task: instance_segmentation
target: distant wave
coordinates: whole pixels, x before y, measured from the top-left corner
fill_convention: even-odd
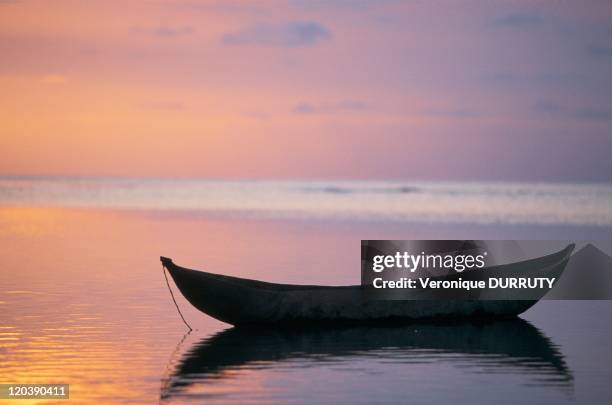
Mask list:
[[[423,192],[423,190],[417,187],[411,186],[387,187],[375,187],[371,188],[365,187],[351,187],[329,186],[325,186],[323,187],[313,187],[305,188],[304,191],[311,192],[320,192],[332,194],[344,194],[363,193],[386,194],[406,194]]]
[[[0,178],[0,206],[53,206],[66,207],[202,211],[235,215],[253,215],[266,218],[327,219],[439,223],[532,224],[558,224],[612,226],[612,184],[498,183],[441,182],[361,181],[246,181],[198,180],[85,178],[81,179],[47,178]]]

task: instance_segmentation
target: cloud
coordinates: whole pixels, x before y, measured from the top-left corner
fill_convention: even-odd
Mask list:
[[[366,103],[356,100],[343,100],[343,101],[328,103],[323,103],[315,105],[308,102],[301,102],[295,105],[292,111],[297,114],[331,113],[347,112],[352,111],[361,111],[366,110],[370,107]]]
[[[612,110],[607,110],[592,108],[584,108],[576,111],[575,116],[580,119],[594,121],[608,121],[612,120]]]
[[[293,109],[294,112],[300,114],[305,114],[314,113],[316,110],[315,106],[309,103],[302,102],[297,104],[296,104],[294,108]]]
[[[457,118],[472,118],[479,117],[481,114],[473,110],[465,108],[457,108],[453,109],[428,109],[421,112],[425,115]]]
[[[564,117],[571,119],[576,119],[584,121],[608,121],[612,120],[612,110],[589,107],[575,108],[569,108],[557,102],[549,100],[539,100],[531,105],[531,111],[540,115],[553,116],[557,118]]]
[[[180,36],[190,35],[194,32],[193,28],[189,26],[174,27],[170,26],[159,26],[153,30],[153,34],[160,37],[172,38]]]
[[[593,45],[588,48],[588,53],[592,56],[596,58],[611,58],[612,56],[612,47],[606,46]]]
[[[179,37],[186,36],[190,35],[194,33],[194,29],[190,26],[175,26],[162,25],[152,28],[146,28],[138,26],[131,28],[132,32],[139,34],[144,34],[156,36],[162,38],[171,39]]]
[[[402,0],[336,0],[332,1],[328,0],[291,0],[289,3],[299,8],[311,10],[321,9],[335,11],[359,11],[368,10],[374,7],[380,7],[389,4],[401,4]]]
[[[309,46],[321,41],[330,39],[332,35],[328,29],[316,22],[309,22],[299,21],[279,25],[265,24],[258,24],[239,31],[225,34],[222,39],[222,42],[227,45],[254,45],[274,47],[286,47],[290,48],[297,47]]]
[[[509,71],[500,71],[492,74],[483,76],[483,82],[514,86],[521,85],[527,85],[531,86],[538,85],[559,85],[566,86],[573,83],[583,83],[587,78],[586,76],[580,73],[567,72],[559,73],[550,71],[546,72],[529,73]]]
[[[558,103],[550,100],[539,100],[532,104],[531,108],[533,112],[544,114],[558,114],[563,112],[566,110],[565,107]]]
[[[219,13],[235,15],[267,15],[270,11],[270,5],[262,1],[258,2],[234,1],[207,1],[196,0],[192,1],[162,1],[156,2],[158,5],[174,11],[176,10],[185,11],[191,13],[201,13],[206,14],[215,13]]]
[[[545,21],[539,14],[531,13],[513,13],[504,15],[498,17],[493,20],[493,25],[499,27],[525,28],[531,26],[536,26],[541,24]]]

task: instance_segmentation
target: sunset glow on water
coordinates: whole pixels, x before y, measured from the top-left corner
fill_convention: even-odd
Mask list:
[[[424,326],[409,327],[407,331],[345,332],[339,336],[313,335],[250,337],[215,335],[229,326],[197,312],[174,289],[182,312],[196,330],[182,340],[186,331],[170,299],[159,262],[160,254],[172,256],[177,263],[210,271],[277,282],[342,285],[359,283],[359,235],[390,238],[431,238],[443,235],[454,237],[468,229],[486,238],[502,234],[498,227],[483,225],[477,227],[407,224],[381,225],[350,221],[323,222],[319,221],[221,218],[198,213],[170,211],[7,207],[0,209],[0,241],[5,248],[2,261],[0,352],[0,382],[69,383],[71,398],[79,403],[155,403],[161,395],[164,403],[196,403],[200,401],[283,402],[297,398],[307,401],[369,402],[383,388],[401,397],[400,381],[410,380],[410,395],[423,400],[449,398],[460,393],[468,398],[493,395],[485,386],[500,384],[519,396],[564,402],[608,394],[607,375],[598,368],[611,359],[609,350],[597,355],[582,350],[586,341],[592,347],[607,347],[608,324],[597,321],[610,310],[608,303],[541,302],[524,316],[537,330],[525,325],[508,326],[510,330],[522,329],[523,347],[541,347],[526,353],[499,344],[509,330],[457,328],[454,333],[466,333],[466,339],[481,339],[480,346],[466,347],[464,338],[454,341],[440,340],[449,333]],[[559,226],[520,227],[502,235],[550,237],[572,231]],[[452,392],[439,389],[439,379],[464,381]],[[610,238],[610,228],[595,227],[581,232]],[[203,345],[204,353],[219,353],[220,358],[192,354]],[[193,375],[185,375],[184,364],[197,364]],[[537,356],[525,364],[518,356]],[[315,382],[319,388],[315,397],[309,387]],[[394,349],[399,344],[413,345]]]

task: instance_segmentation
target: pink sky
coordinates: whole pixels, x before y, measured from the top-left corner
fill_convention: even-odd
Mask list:
[[[256,2],[156,1],[128,2],[88,1],[0,1],[0,175],[90,175],[249,178],[373,178],[555,180],[612,180],[612,5],[608,2],[496,2],[328,1],[308,0]]]

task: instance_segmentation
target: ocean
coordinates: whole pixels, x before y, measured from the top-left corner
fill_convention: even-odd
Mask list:
[[[121,404],[274,403],[481,403],[609,403],[612,399],[612,349],[609,343],[612,332],[612,304],[608,301],[542,301],[513,322],[426,324],[381,328],[366,327],[301,331],[242,331],[206,316],[191,307],[173,287],[179,307],[194,331],[189,334],[177,313],[165,283],[159,258],[162,254],[187,267],[275,282],[340,285],[360,283],[360,239],[612,239],[612,186],[608,184],[500,183],[444,183],[401,181],[236,181],[88,178],[1,178],[0,186],[0,383],[69,383],[71,401],[80,404],[116,403]]]
[[[56,178],[6,178],[0,178],[0,205],[54,206],[69,207],[196,211],[225,214],[241,215],[258,218],[412,222],[440,224],[456,223],[477,224],[514,224],[612,226],[612,184],[433,182],[403,181],[276,181],[267,180],[227,181],[183,179]]]

